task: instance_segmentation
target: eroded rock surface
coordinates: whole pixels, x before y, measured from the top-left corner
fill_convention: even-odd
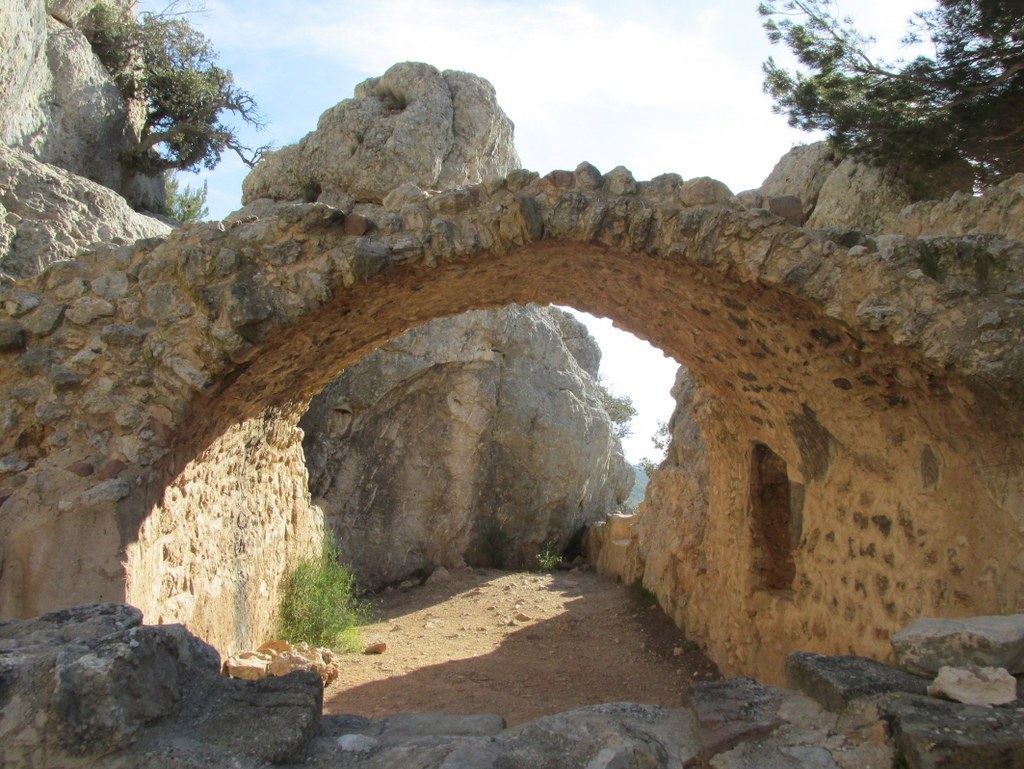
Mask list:
[[[883,223],[888,216],[895,214],[912,201],[911,195],[905,183],[885,170],[851,158],[844,158],[826,178],[819,191],[813,211],[807,221],[807,226],[817,228],[853,228],[876,232],[883,231]]]
[[[928,679],[912,675],[892,666],[873,660],[852,655],[838,656],[821,655],[797,651],[787,658],[787,682],[790,687],[800,690],[833,712],[840,712],[858,698],[876,696],[893,692],[898,692],[922,695],[927,691]]]
[[[891,641],[897,663],[906,670],[921,675],[935,675],[943,667],[969,664],[1005,668],[1014,674],[1024,674],[1024,614],[956,618],[922,617],[892,636]]]
[[[130,605],[102,604],[57,611],[31,620],[0,623],[0,711],[4,739],[0,745],[0,766],[130,767],[199,766],[204,758],[219,762],[241,760],[246,767],[300,760],[310,739],[318,732],[322,702],[322,685],[317,675],[308,672],[260,682],[239,682],[219,676],[220,659],[216,651],[178,625],[152,626],[141,624],[141,613]]]
[[[113,78],[94,53],[79,25],[94,2],[59,2],[3,0],[0,4],[0,84],[0,143],[19,149],[38,159],[128,196],[133,205],[161,211],[163,203],[163,179],[135,176],[125,171],[118,158],[121,150],[138,136],[139,114],[123,97]],[[117,0],[108,4],[121,9],[133,5],[126,0]]]
[[[777,163],[758,191],[761,196],[766,197],[792,195],[800,198],[804,219],[808,218],[814,212],[822,187],[839,162],[834,152],[826,142],[817,142],[807,145],[798,145],[785,154]]]
[[[916,237],[931,235],[960,234],[993,234],[1012,239],[1024,240],[1024,174],[1018,174],[994,187],[985,190],[979,195],[960,192],[946,199],[922,201],[903,208],[897,216],[889,219],[886,224],[886,230]]]
[[[955,667],[945,666],[940,669],[933,683],[926,689],[930,696],[944,698],[971,705],[994,706],[1009,704],[1017,700],[1017,681],[1005,668],[969,666],[965,667]]]
[[[992,194],[991,199],[980,205],[973,200],[970,169],[953,164],[908,180],[891,171],[851,157],[843,158],[823,141],[795,147],[782,157],[759,189],[740,193],[744,205],[767,208],[793,223],[815,228],[856,229],[877,233],[896,232],[913,235],[987,232],[1019,238],[1018,217],[1006,209],[1016,207],[1019,201],[1011,189]],[[800,200],[803,217],[799,222],[792,210],[791,196]]]
[[[240,681],[219,676],[217,652],[178,626],[142,626],[140,612],[126,605],[82,606],[30,620],[0,623],[0,701],[4,741],[0,745],[0,766],[34,766],[197,769],[212,766],[260,769],[270,765],[364,769],[449,769],[462,766],[478,769],[675,769],[700,766],[738,767],[744,755],[815,756],[847,769],[871,765],[863,759],[888,755],[876,732],[839,729],[839,719],[799,693],[761,686],[747,680],[698,685],[692,700],[677,709],[630,703],[594,705],[507,728],[501,715],[400,712],[378,720],[342,715],[322,717],[322,682],[314,673],[302,671],[259,681]]]
[[[321,115],[317,129],[299,142],[268,155],[243,182],[243,204],[260,199],[320,201],[347,209],[355,202],[381,202],[388,193],[406,183],[425,189],[447,189],[505,175],[520,165],[513,143],[513,125],[498,105],[492,85],[476,75],[454,71],[441,72],[427,64],[408,62],[392,66],[383,76],[364,81],[356,87],[354,98],[346,100]]]
[[[760,188],[743,194],[747,203],[772,209],[775,202],[791,196],[798,198],[802,206],[803,219],[810,228],[854,228],[878,233],[885,218],[896,213],[911,202],[910,192],[906,184],[887,171],[851,158],[840,158],[824,141],[806,145],[798,145],[781,158]]]
[[[327,524],[335,532],[343,560],[351,564],[360,583],[375,588],[439,566],[483,565],[533,568],[543,543],[554,543],[561,550],[589,522],[617,508],[629,491],[633,477],[601,404],[595,381],[601,352],[582,324],[556,308],[510,306],[499,310],[474,312],[436,321],[394,339],[347,370],[312,401],[301,422],[313,501],[325,511]]]
[[[894,752],[908,769],[935,769],[979,767],[1015,767],[1024,765],[1024,707],[997,709],[956,703],[934,698],[899,694],[880,703],[879,710],[888,723],[894,745]]]
[[[21,279],[35,275],[51,263],[71,259],[89,246],[101,243],[124,245],[143,238],[164,236],[172,228],[156,218],[133,211],[124,199],[106,187],[33,158],[28,154],[0,144],[0,271]]]

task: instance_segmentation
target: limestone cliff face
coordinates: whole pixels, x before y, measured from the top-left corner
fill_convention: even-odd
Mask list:
[[[133,206],[161,211],[163,203],[163,180],[128,175],[122,169],[118,155],[136,131],[131,108],[77,26],[95,2],[68,0],[0,0],[0,127],[0,143],[26,152],[39,160],[84,177],[126,196]],[[117,0],[116,5],[131,6],[130,0]]]
[[[632,477],[599,399],[594,378],[601,353],[580,323],[562,311],[534,306],[513,306],[432,321],[390,342],[349,369],[314,400],[301,422],[314,502],[324,509],[328,526],[335,531],[343,555],[364,585],[377,586],[441,565],[452,568],[463,564],[533,567],[542,543],[551,539],[563,547],[586,523],[613,511],[630,490]]]
[[[40,162],[26,153],[12,149],[0,143],[0,272],[21,279],[35,275],[54,262],[71,259],[88,246],[99,243],[125,245],[142,238],[166,235],[172,228],[160,220],[134,211],[122,197],[105,187],[55,166]]]
[[[951,165],[915,179],[913,187],[891,171],[850,157],[842,158],[824,142],[796,146],[781,158],[758,190],[754,191],[752,203],[760,205],[772,197],[797,196],[802,206],[803,223],[812,228],[856,229],[875,233],[905,230],[897,224],[904,208],[923,198],[946,198],[955,193],[968,197],[971,190],[971,177],[967,169]],[[949,228],[939,227],[935,230],[948,234]]]
[[[520,165],[513,143],[513,125],[497,103],[493,85],[476,75],[453,71],[441,72],[427,64],[406,62],[392,66],[382,77],[369,79],[356,87],[354,98],[345,100],[321,115],[317,129],[299,142],[268,155],[246,179],[243,185],[243,202],[247,204],[261,198],[326,202],[342,209],[354,202],[381,202],[388,192],[408,182],[425,189],[447,189],[505,175]]]

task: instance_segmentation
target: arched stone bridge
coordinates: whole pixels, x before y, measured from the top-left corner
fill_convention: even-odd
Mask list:
[[[915,239],[804,231],[760,210],[744,210],[717,182],[666,175],[638,185],[624,168],[602,175],[586,163],[574,172],[514,172],[505,179],[429,196],[410,186],[349,214],[318,204],[266,204],[264,217],[182,228],[167,239],[92,251],[2,291],[0,413],[3,446],[0,452],[0,604],[6,617],[82,602],[126,599],[145,609],[149,621],[183,621],[227,651],[271,633],[281,572],[318,543],[320,521],[309,504],[296,423],[309,398],[354,360],[391,337],[436,317],[515,302],[559,303],[607,317],[687,364],[714,408],[703,410],[710,472],[710,510],[692,511],[703,564],[689,576],[682,617],[725,670],[779,678],[783,657],[792,648],[886,656],[888,634],[922,613],[952,615],[1024,610],[1024,442],[1021,438],[1024,355],[1024,245],[990,236]],[[768,472],[788,486],[785,536],[766,545],[757,486]],[[779,577],[765,559],[790,561],[792,572]]]

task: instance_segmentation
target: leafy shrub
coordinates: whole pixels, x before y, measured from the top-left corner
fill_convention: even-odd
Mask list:
[[[546,540],[541,546],[540,550],[537,555],[537,559],[539,568],[544,571],[550,571],[556,568],[561,560],[561,553],[555,540]]]
[[[217,65],[217,53],[208,39],[177,14],[166,15],[146,13],[137,19],[132,9],[99,2],[83,22],[82,29],[97,56],[111,74],[125,98],[141,102],[146,109],[138,140],[123,150],[122,161],[128,168],[145,174],[154,175],[171,169],[186,170],[215,168],[225,150],[234,151],[247,165],[254,166],[266,148],[249,148],[240,142],[237,130],[223,122],[222,116],[231,114],[257,129],[264,125],[252,95],[236,86],[231,72]]]
[[[643,607],[648,608],[659,606],[660,602],[654,593],[643,585],[641,580],[637,579],[632,585],[638,601]]]
[[[320,646],[349,651],[359,650],[360,642],[357,626],[366,617],[366,606],[355,596],[355,580],[349,569],[339,562],[338,550],[333,536],[327,535],[321,554],[317,557],[302,560],[287,579],[280,609],[280,635],[290,643],[304,642],[314,646]]]
[[[202,187],[194,189],[189,185],[182,186],[172,171],[167,171],[164,175],[166,199],[164,213],[182,224],[189,224],[198,222],[207,218],[209,214],[206,204],[208,191],[208,184],[204,181]]]

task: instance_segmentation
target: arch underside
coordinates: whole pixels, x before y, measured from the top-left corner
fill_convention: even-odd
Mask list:
[[[921,346],[944,331],[941,319],[918,324],[917,336],[854,322],[854,310],[891,278],[873,264],[833,286],[826,245],[793,228],[755,217],[745,230],[720,210],[700,209],[717,229],[711,246],[705,224],[693,224],[689,249],[657,245],[656,237],[569,231],[587,219],[581,203],[571,225],[559,221],[553,192],[537,226],[520,204],[511,237],[462,249],[457,234],[440,256],[436,237],[422,237],[414,257],[402,256],[399,232],[354,239],[332,232],[337,223],[319,206],[297,207],[281,220],[185,231],[175,240],[81,262],[86,284],[111,267],[102,260],[122,258],[146,317],[157,316],[138,355],[101,344],[102,360],[74,388],[53,392],[51,401],[73,405],[88,401],[105,377],[112,399],[143,404],[144,417],[119,428],[103,410],[67,409],[76,429],[62,446],[51,443],[1,492],[5,566],[0,582],[5,614],[26,614],[84,600],[125,597],[143,607],[150,621],[182,621],[226,651],[260,640],[273,630],[279,575],[318,542],[322,522],[308,500],[297,420],[311,397],[359,357],[406,330],[439,317],[514,303],[557,303],[609,318],[687,365],[705,396],[697,415],[708,448],[708,509],[677,509],[680,525],[662,533],[675,549],[658,597],[725,670],[779,681],[786,652],[796,649],[886,657],[889,634],[921,614],[954,615],[1019,611],[1024,605],[1020,413],[968,364],[957,368],[943,351]],[[760,578],[757,534],[751,511],[751,452],[759,444],[776,455],[799,499],[799,532],[792,542],[791,589]],[[115,459],[122,495],[96,499],[97,473],[68,473],[76,461],[96,468]],[[116,312],[41,341],[58,348],[126,321]],[[125,435],[139,436],[144,423],[150,451],[127,452]],[[172,296],[166,319],[148,305],[158,290]],[[72,545],[81,551],[75,566],[60,563],[59,550]],[[67,285],[45,274],[34,287],[52,293]],[[815,259],[817,266],[798,282],[792,273]],[[912,309],[896,307],[893,316],[913,320]]]
[[[955,379],[881,339],[864,340],[811,306],[768,286],[728,281],[705,270],[609,249],[548,241],[494,258],[396,272],[371,296],[344,297],[320,310],[300,327],[273,332],[260,355],[221,393],[200,405],[178,444],[182,456],[238,454],[215,444],[233,441],[233,425],[280,421],[279,431],[293,424],[310,397],[362,354],[406,330],[440,316],[528,301],[569,305],[603,317],[650,341],[688,366],[716,405],[703,428],[712,469],[707,509],[679,512],[707,517],[701,542],[684,543],[680,550],[700,549],[701,559],[676,565],[671,592],[663,600],[727,670],[779,678],[785,654],[795,648],[886,656],[889,635],[923,610],[938,614],[1012,611],[1020,604],[1019,587],[1007,591],[1006,573],[983,573],[994,563],[1012,563],[1012,547],[989,526],[1008,512],[998,503],[979,515],[975,503],[992,496],[977,469],[1012,445],[975,446],[976,409],[963,409],[979,397]],[[804,500],[800,541],[794,544],[796,575],[788,592],[766,589],[757,573],[757,544],[748,502],[750,446],[764,444],[783,457]],[[205,622],[211,635],[226,623],[215,615]],[[245,634],[237,635],[226,646],[244,646]],[[170,472],[175,478],[190,477],[187,468]]]

